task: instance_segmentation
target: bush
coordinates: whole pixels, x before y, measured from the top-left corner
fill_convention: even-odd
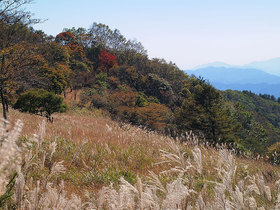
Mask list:
[[[269,158],[270,161],[275,164],[278,165],[280,164],[280,142],[278,142],[274,144],[269,147],[268,150],[267,154]]]
[[[20,95],[20,96],[14,106],[14,108],[19,110],[22,112],[27,112],[44,116],[49,120],[52,121],[51,115],[56,112],[63,112],[67,111],[67,105],[63,103],[63,98],[45,90],[39,89],[32,89],[34,90],[29,90]]]

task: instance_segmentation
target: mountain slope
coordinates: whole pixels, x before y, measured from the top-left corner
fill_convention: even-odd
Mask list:
[[[25,209],[32,205],[36,209],[74,209],[140,209],[139,206],[144,209],[187,209],[186,205],[196,207],[200,201],[208,209],[221,209],[220,198],[225,196],[225,200],[235,206],[243,205],[245,209],[249,209],[248,199],[267,209],[276,209],[277,199],[280,195],[276,184],[279,177],[280,168],[265,162],[262,158],[257,160],[241,158],[224,148],[217,148],[200,144],[194,136],[190,135],[183,142],[129,125],[119,124],[99,115],[98,117],[86,110],[76,109],[64,114],[56,114],[54,123],[42,123],[43,117],[20,113],[11,109],[10,114],[13,119],[10,124],[14,125],[17,119],[22,119],[25,124],[23,128],[24,137],[17,140],[13,132],[19,132],[17,127],[9,129],[9,133],[1,134],[2,139],[9,138],[9,140],[0,145],[0,151],[8,150],[8,157],[12,160],[24,158],[24,165],[19,161],[14,161],[0,171],[0,190],[0,209],[11,209],[20,205]],[[6,188],[3,183],[10,181],[17,183]],[[240,201],[235,198],[238,192],[245,198]],[[8,142],[12,142],[14,147],[4,147]],[[11,178],[17,168],[18,175]],[[0,160],[6,160],[7,156],[2,155]],[[8,193],[16,195],[7,198]],[[0,161],[6,166],[8,162]],[[0,125],[1,131],[6,130]],[[18,185],[24,186],[17,190]],[[39,126],[39,133],[37,130],[35,126]],[[244,183],[241,188],[238,183]],[[35,141],[33,135],[36,130]],[[262,191],[265,186],[266,192]]]

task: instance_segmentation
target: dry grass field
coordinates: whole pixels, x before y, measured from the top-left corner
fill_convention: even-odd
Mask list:
[[[262,159],[250,159],[236,156],[233,151],[229,151],[222,147],[213,148],[209,146],[190,134],[183,139],[173,139],[133,126],[112,121],[98,110],[90,110],[76,108],[62,114],[55,114],[53,123],[46,122],[44,118],[11,110],[9,114],[10,127],[8,133],[6,128],[1,127],[0,166],[0,206],[4,209],[147,209],[280,209],[280,172],[279,167],[269,164]]]

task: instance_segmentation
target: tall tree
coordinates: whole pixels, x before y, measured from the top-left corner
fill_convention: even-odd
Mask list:
[[[17,16],[19,12],[18,10],[22,5],[31,3],[34,0],[0,0],[0,16],[4,15],[8,15],[7,14],[12,17]]]
[[[17,82],[21,80],[22,75],[29,71],[31,67],[35,65],[37,66],[42,64],[45,60],[40,55],[36,53],[36,47],[26,42],[20,42],[22,43],[15,44],[9,47],[5,48],[0,51],[0,94],[3,110],[3,115],[4,119],[7,119],[7,103],[8,103],[6,95],[11,87],[16,85]]]
[[[83,46],[77,41],[75,36],[70,31],[66,31],[61,33],[57,35],[55,41],[67,48],[70,56],[69,61],[70,69],[72,70],[71,79],[71,87],[74,91],[74,97],[76,100],[77,90],[81,88],[82,88],[87,78],[87,77],[89,70],[89,66],[90,62],[88,60],[85,55]]]
[[[27,26],[33,23],[39,22],[37,21],[39,20],[31,19],[30,13],[23,10],[21,10],[21,6],[33,2],[30,0],[0,0],[0,94],[3,110],[3,115],[4,119],[7,119],[7,99],[5,98],[5,94],[7,91],[7,85],[14,79],[17,74],[16,70],[22,69],[21,67],[25,67],[29,65],[33,64],[34,59],[30,59],[30,62],[26,60],[26,58],[24,62],[19,62],[19,58],[26,57],[28,51],[31,49],[29,45],[25,50],[26,41],[31,37]]]
[[[176,114],[176,123],[180,131],[186,131],[191,130],[198,134],[203,133],[204,137],[209,141],[215,143],[233,143],[236,139],[233,133],[233,129],[234,129],[232,121],[227,112],[225,108],[221,97],[219,91],[209,84],[202,79],[191,79],[188,89],[184,91],[184,101],[182,106]]]

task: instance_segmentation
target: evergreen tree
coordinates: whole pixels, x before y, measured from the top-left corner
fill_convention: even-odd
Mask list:
[[[199,135],[203,134],[205,138],[211,142],[216,143],[220,143],[224,142],[229,143],[233,143],[235,140],[233,133],[234,128],[231,119],[226,110],[219,91],[209,84],[202,79],[191,79],[189,84],[187,84],[189,91],[184,91],[188,93],[183,97],[185,98],[182,106],[177,112],[175,118],[176,123],[179,130],[183,132],[190,130],[194,132]]]
[[[27,112],[44,116],[50,121],[52,122],[52,118],[51,115],[56,112],[63,112],[67,110],[67,106],[63,102],[63,98],[45,90],[39,89],[35,89],[27,91],[20,96],[14,106],[15,109],[18,109],[23,112]]]

